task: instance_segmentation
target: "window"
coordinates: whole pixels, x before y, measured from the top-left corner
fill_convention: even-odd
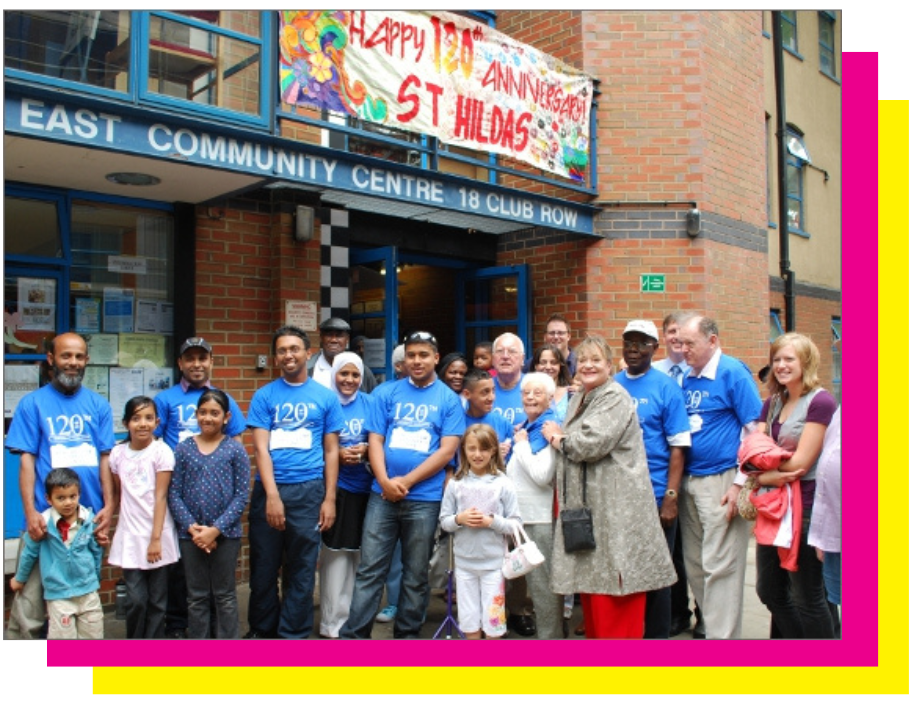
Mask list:
[[[784,334],[784,330],[780,318],[780,309],[770,309],[770,328],[769,341],[772,343],[780,336]]]
[[[804,202],[804,183],[805,167],[810,161],[801,133],[790,127],[787,133],[786,141],[787,147],[787,165],[786,169],[787,181],[786,185],[787,217],[790,231],[798,234],[805,235]]]
[[[836,399],[840,404],[841,398],[841,352],[840,347],[832,345],[832,373],[834,393]],[[841,340],[841,317],[832,317],[831,327],[832,329],[832,342],[838,342]]]
[[[171,12],[103,11],[11,11],[4,14],[4,56],[6,72],[17,79],[53,85],[78,83],[81,91],[121,98],[137,98],[195,112],[215,110],[233,111],[236,120],[267,124],[268,48],[270,41],[270,13],[256,10],[191,10]]]
[[[835,18],[834,13],[823,11],[819,13],[819,59],[821,72],[833,78],[836,77],[835,62]]]
[[[781,11],[781,21],[782,41],[784,48],[798,55],[797,30],[797,22],[796,11]]]

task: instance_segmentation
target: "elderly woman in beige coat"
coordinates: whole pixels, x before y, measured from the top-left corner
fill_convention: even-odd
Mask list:
[[[606,340],[590,335],[577,349],[577,370],[583,389],[572,398],[563,428],[551,421],[543,424],[543,433],[556,452],[556,483],[560,511],[585,505],[591,509],[596,549],[566,553],[561,519],[557,520],[553,553],[552,591],[563,594],[580,593],[587,638],[643,638],[646,592],[674,584],[676,576],[658,517],[640,429],[632,398],[612,377],[615,358]],[[587,493],[583,500],[583,482]]]

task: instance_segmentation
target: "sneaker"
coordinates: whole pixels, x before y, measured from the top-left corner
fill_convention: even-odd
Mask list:
[[[397,606],[388,605],[376,615],[375,621],[381,623],[388,623],[394,621],[397,613]]]

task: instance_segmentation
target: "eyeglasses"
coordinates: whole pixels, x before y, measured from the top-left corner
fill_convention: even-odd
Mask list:
[[[644,352],[651,350],[655,344],[652,342],[641,342],[625,340],[622,343],[622,347],[624,351],[633,350]]]
[[[409,335],[405,340],[405,344],[416,343],[429,343],[436,347],[438,347],[437,339],[430,333],[423,331],[417,331]]]
[[[494,355],[499,356],[515,357],[520,355],[520,351],[515,348],[501,348],[494,349]]]
[[[550,330],[546,332],[547,336],[552,337],[560,337],[569,336],[569,332],[565,330],[560,330],[550,331]]]

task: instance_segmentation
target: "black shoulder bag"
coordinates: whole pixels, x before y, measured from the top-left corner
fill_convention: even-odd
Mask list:
[[[586,505],[586,464],[582,463],[583,506],[579,508],[564,509],[560,511],[561,526],[563,535],[565,553],[572,553],[596,549],[591,511]],[[563,487],[563,501],[566,506],[566,484],[567,476],[565,472]]]

